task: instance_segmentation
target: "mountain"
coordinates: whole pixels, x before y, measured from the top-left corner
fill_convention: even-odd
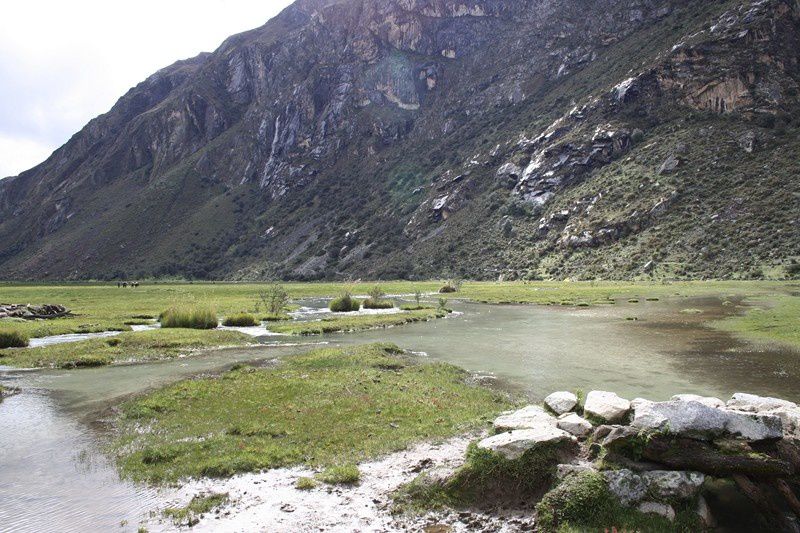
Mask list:
[[[227,39],[216,51],[170,65],[128,91],[109,112],[91,121],[38,167],[0,181],[0,270],[3,278],[29,279],[134,278],[153,276],[230,279],[460,276],[485,279],[688,277],[740,278],[796,274],[800,248],[800,2],[796,0],[593,0],[299,0],[261,27]]]

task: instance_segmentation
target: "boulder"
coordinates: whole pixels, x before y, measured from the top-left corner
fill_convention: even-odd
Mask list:
[[[725,428],[728,434],[753,442],[778,439],[783,438],[783,426],[781,418],[774,414],[750,413],[742,413],[735,411],[727,411],[728,417],[728,421]]]
[[[545,405],[555,413],[560,415],[573,410],[578,403],[578,399],[576,395],[567,391],[559,391],[551,394],[544,399]]]
[[[697,504],[695,511],[700,518],[701,522],[708,528],[713,528],[717,526],[717,522],[713,516],[707,502],[702,495],[698,497]]]
[[[557,465],[556,470],[556,475],[557,479],[562,479],[567,476],[572,474],[589,471],[594,471],[595,469],[592,465],[587,463],[588,464],[561,464]]]
[[[515,430],[485,438],[478,443],[478,448],[489,450],[501,455],[508,460],[517,460],[528,451],[546,445],[574,443],[576,439],[572,435],[549,424],[542,424],[535,428]]]
[[[643,513],[660,515],[671,522],[674,521],[676,514],[672,506],[667,504],[656,502],[649,501],[643,502],[637,507],[637,510]]]
[[[727,408],[735,410],[760,413],[761,412],[777,410],[793,410],[798,408],[797,404],[792,402],[776,398],[759,396],[745,393],[735,393],[727,403]]]
[[[577,437],[586,437],[592,429],[592,424],[575,413],[565,413],[557,419],[557,427]]]
[[[696,471],[717,477],[735,475],[754,476],[760,478],[784,477],[793,475],[795,471],[793,465],[787,460],[773,458],[764,454],[754,453],[752,449],[744,449],[740,451],[722,450],[707,442],[690,438],[656,434],[649,437],[640,453],[643,459],[666,466],[671,469]],[[743,447],[748,445],[743,441],[738,441]]]
[[[556,419],[541,407],[536,405],[530,405],[516,411],[505,413],[498,417],[493,423],[494,428],[498,431],[509,431],[521,429],[529,429],[538,427],[543,424],[552,426],[556,426]]]
[[[674,154],[669,156],[661,165],[658,170],[658,174],[661,175],[668,174],[672,172],[677,169],[680,164],[680,161]]]
[[[721,399],[713,397],[704,397],[699,395],[691,394],[680,394],[672,396],[671,400],[676,401],[696,401],[710,407],[719,408],[723,408],[727,405]]]
[[[800,409],[794,409],[792,410],[775,410],[768,413],[780,418],[782,423],[784,436],[797,439],[800,439]]]
[[[601,391],[591,391],[587,396],[583,411],[588,415],[593,416],[608,422],[616,422],[620,421],[626,416],[630,409],[630,402],[611,392]]]
[[[641,500],[647,494],[647,484],[643,477],[633,471],[626,469],[613,470],[603,471],[602,474],[608,485],[610,492],[619,499],[623,505],[629,506]]]
[[[660,470],[646,472],[642,475],[648,486],[649,493],[658,497],[671,500],[675,499],[684,500],[690,499],[697,495],[701,487],[705,480],[705,475],[699,472],[694,472]]]
[[[626,448],[631,439],[637,437],[641,431],[629,426],[600,426],[603,428],[611,428],[607,431],[595,431],[595,441],[599,442],[608,449],[617,450]]]
[[[714,408],[696,401],[679,401],[673,401],[638,404],[634,412],[632,427],[649,431],[656,431],[708,440],[721,436],[736,436],[751,441],[775,439],[782,437],[782,426],[780,418],[774,415],[745,413]]]

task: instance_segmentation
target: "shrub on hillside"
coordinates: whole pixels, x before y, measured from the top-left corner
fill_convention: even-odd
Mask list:
[[[29,339],[27,335],[21,332],[13,330],[0,330],[0,348],[26,347],[29,343]]]
[[[224,319],[223,324],[224,326],[235,327],[247,327],[259,325],[256,319],[253,315],[246,313],[240,313],[234,315],[228,316]]]
[[[175,306],[168,309],[161,314],[160,319],[161,327],[166,328],[212,329],[217,327],[218,323],[216,313],[213,307],[209,306],[179,307]]]

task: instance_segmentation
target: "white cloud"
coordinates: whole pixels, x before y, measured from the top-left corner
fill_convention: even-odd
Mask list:
[[[52,147],[47,144],[24,138],[13,138],[0,134],[0,177],[14,175],[18,174],[19,172],[43,161],[49,156],[52,151]]]
[[[212,51],[229,35],[260,26],[286,6],[291,0],[140,0],[134,3],[122,3],[105,0],[78,0],[71,2],[55,0],[29,0],[4,4],[0,18],[0,177],[17,174],[40,162],[92,118],[108,110],[122,94],[157,70],[178,60],[194,56],[203,51]]]

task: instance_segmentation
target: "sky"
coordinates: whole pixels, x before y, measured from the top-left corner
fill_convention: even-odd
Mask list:
[[[194,56],[203,51],[213,51],[227,36],[260,26],[291,2],[287,0],[139,0],[135,2],[117,2],[106,0],[26,0],[5,3],[0,14],[0,178],[17,174],[40,163],[94,117],[109,110],[126,91],[156,71],[178,60]]]

